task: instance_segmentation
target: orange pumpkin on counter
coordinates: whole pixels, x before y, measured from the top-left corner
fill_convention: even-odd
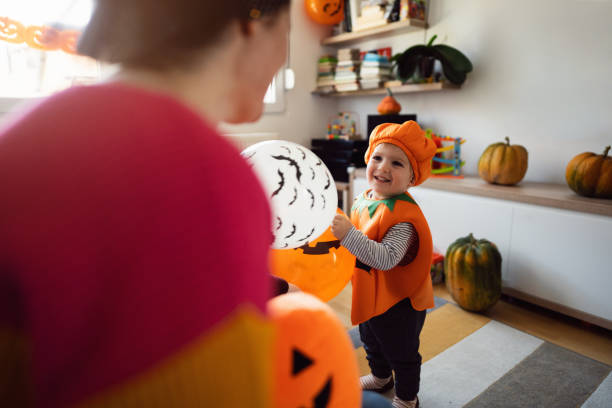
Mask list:
[[[612,157],[607,156],[611,146],[607,146],[601,156],[591,152],[584,152],[574,157],[568,164],[566,170],[566,180],[569,187],[578,194],[583,196],[599,198],[612,198]]]
[[[398,102],[394,97],[390,89],[386,88],[387,93],[388,95],[383,98],[378,105],[377,110],[381,115],[398,114],[401,110],[401,106]]]
[[[510,141],[507,136],[504,142],[495,143],[487,147],[481,156],[478,163],[478,171],[481,178],[488,182],[493,184],[512,185],[519,183],[523,178],[527,170],[528,160],[528,152],[522,145],[510,145]]]

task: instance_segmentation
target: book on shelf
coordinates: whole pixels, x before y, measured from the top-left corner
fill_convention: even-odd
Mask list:
[[[384,87],[398,87],[403,85],[403,84],[401,80],[388,80],[390,81],[385,81],[383,84]]]
[[[339,92],[355,91],[360,89],[359,83],[355,81],[348,83],[336,84],[335,87],[336,91]]]
[[[361,88],[365,90],[370,89],[377,89],[381,87],[382,83],[383,83],[381,79],[375,79],[371,80],[365,79],[361,79],[360,82]]]
[[[316,87],[315,92],[319,93],[328,94],[336,92],[334,85],[322,85]]]

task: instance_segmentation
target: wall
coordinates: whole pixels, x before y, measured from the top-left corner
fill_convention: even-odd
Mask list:
[[[464,146],[465,174],[477,174],[476,163],[486,146],[509,136],[512,143],[524,145],[529,151],[529,166],[525,180],[564,183],[565,166],[573,156],[584,151],[602,153],[605,146],[612,143],[612,40],[612,0],[514,0],[432,0],[428,30],[401,34],[352,45],[366,50],[391,45],[394,53],[400,52],[412,45],[425,42],[434,34],[438,35],[437,43],[444,43],[459,49],[471,59],[474,69],[460,90],[396,95],[405,113],[417,112],[421,125],[434,128],[438,133],[468,139]],[[364,130],[367,113],[375,113],[380,96],[345,98],[323,98],[311,96],[310,91],[315,87],[315,60],[327,50],[318,45],[318,40],[326,30],[313,25],[304,15],[302,1],[294,1],[291,41],[292,66],[296,73],[297,88],[287,93],[287,111],[280,115],[268,115],[257,124],[242,126],[241,131],[278,131],[283,138],[308,145],[310,138],[323,134],[330,110],[358,111]]]
[[[222,127],[226,132],[252,134],[241,137],[240,142],[244,145],[266,138],[267,134],[277,135],[278,138],[293,141],[310,147],[310,138],[323,137],[326,130],[326,123],[330,112],[335,112],[337,108],[337,101],[332,99],[322,99],[311,95],[311,91],[315,88],[317,59],[322,55],[323,51],[319,41],[330,34],[331,27],[317,24],[311,21],[306,15],[304,8],[303,0],[293,0],[291,16],[290,51],[289,65],[295,72],[295,88],[285,92],[285,111],[280,113],[265,113],[257,123],[238,125],[223,125]]]
[[[461,89],[432,93],[404,94],[397,96],[404,113],[416,112],[422,125],[431,127],[441,134],[464,138],[465,174],[477,174],[477,161],[486,146],[510,136],[511,142],[525,146],[529,152],[529,166],[525,180],[564,183],[565,166],[573,156],[584,151],[602,153],[605,146],[612,144],[612,26],[612,2],[608,0],[517,0],[513,1],[489,0],[433,0],[429,18],[430,27],[427,31],[400,35],[391,38],[359,44],[363,50],[391,45],[395,54],[414,44],[425,42],[434,34],[438,35],[437,42],[453,46],[468,56],[475,67]],[[339,109],[360,112],[365,127],[365,113],[374,113],[380,97],[340,99]]]
[[[458,48],[470,58],[475,68],[460,90],[396,95],[406,113],[416,112],[422,125],[433,128],[440,134],[463,137],[468,141],[464,144],[465,174],[476,174],[476,162],[486,146],[509,136],[512,142],[524,145],[530,154],[526,180],[564,183],[564,171],[567,163],[575,154],[585,151],[601,153],[606,145],[612,144],[612,40],[612,0],[513,0],[432,0],[429,29],[356,44],[364,50],[392,45],[394,52],[400,52],[414,44],[425,42],[431,35],[438,34],[438,41]],[[326,51],[335,52],[336,48],[321,48],[319,41],[329,33],[330,27],[317,25],[306,17],[302,0],[294,0],[292,9],[291,56],[290,64],[296,75],[296,88],[286,93],[286,109],[283,113],[265,114],[258,123],[224,127],[228,132],[268,132],[281,138],[309,145],[310,139],[324,134],[328,118],[336,111],[347,110],[359,112],[364,130],[367,113],[375,113],[380,96],[345,98],[322,98],[309,94],[315,86],[316,59]]]

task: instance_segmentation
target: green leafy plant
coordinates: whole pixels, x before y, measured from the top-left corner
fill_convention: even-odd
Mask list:
[[[458,50],[452,47],[442,44],[432,45],[438,35],[434,35],[426,45],[416,45],[407,49],[402,53],[394,55],[392,60],[397,68],[397,72],[400,79],[405,80],[409,79],[414,73],[418,66],[421,71],[426,71],[429,64],[429,72],[433,67],[433,62],[436,60],[440,61],[444,75],[453,84],[460,85],[465,81],[467,73],[471,72],[473,68],[472,64],[468,58]],[[421,72],[423,77],[431,76],[431,72],[425,74]]]

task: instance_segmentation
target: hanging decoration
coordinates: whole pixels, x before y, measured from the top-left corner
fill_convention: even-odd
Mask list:
[[[16,44],[26,43],[30,47],[35,49],[47,51],[60,50],[72,54],[77,54],[76,46],[80,32],[75,30],[59,30],[51,27],[34,25],[26,26],[19,22],[6,17],[0,17],[0,40]]]
[[[320,24],[331,25],[340,23],[344,18],[344,0],[305,0],[305,6],[308,16],[314,21]]]

